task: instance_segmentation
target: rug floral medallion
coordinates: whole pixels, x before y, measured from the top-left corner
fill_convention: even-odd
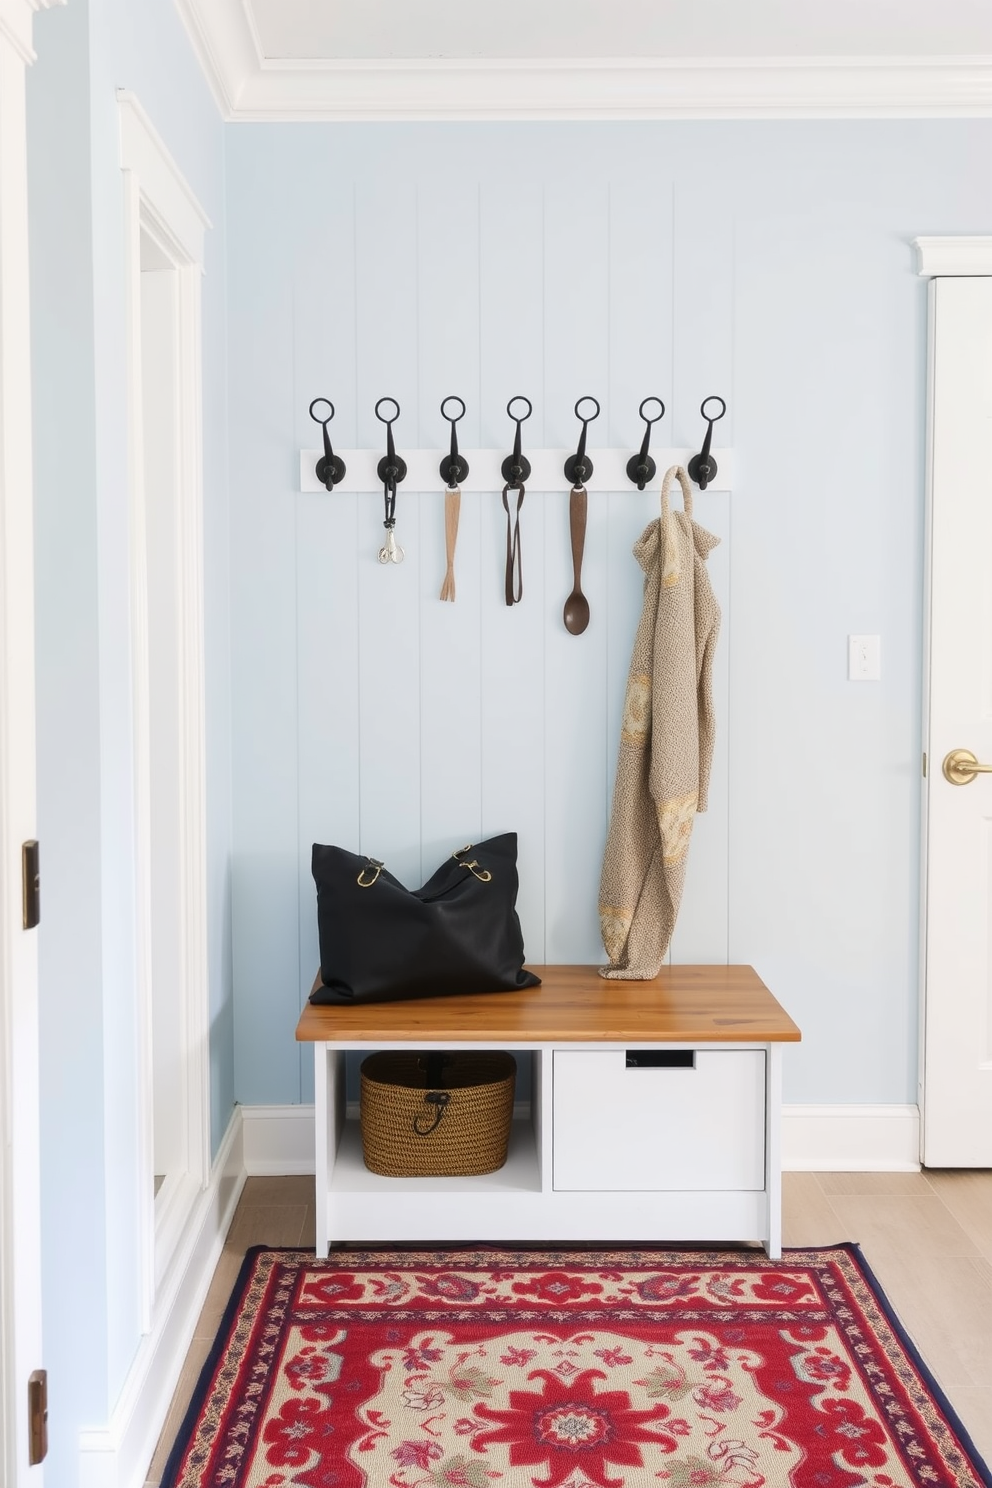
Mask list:
[[[252,1251],[163,1480],[163,1488],[637,1488],[735,1488],[937,1488],[992,1484],[969,1440],[893,1320],[856,1247],[790,1252],[773,1264],[756,1251],[352,1251],[320,1261],[301,1251]]]

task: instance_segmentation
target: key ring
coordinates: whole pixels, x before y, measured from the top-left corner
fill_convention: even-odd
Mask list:
[[[405,550],[396,543],[394,530],[390,526],[387,530],[386,542],[380,549],[378,553],[378,560],[380,564],[399,564],[403,562],[405,557]]]

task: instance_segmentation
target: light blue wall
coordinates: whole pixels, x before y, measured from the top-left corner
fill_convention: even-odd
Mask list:
[[[80,1430],[105,1427],[140,1340],[137,1041],[135,994],[127,496],[126,349],[124,321],[124,220],[116,88],[134,90],[214,225],[207,235],[203,309],[204,466],[209,826],[208,840],[212,1138],[215,1151],[234,1107],[229,901],[230,795],[228,533],[226,458],[226,325],[223,127],[169,0],[74,0],[34,17],[37,61],[27,74],[35,442],[39,832],[43,859],[43,912],[39,935],[40,973],[44,1343],[50,1390],[50,1447],[45,1481],[63,1488],[78,1483]]]
[[[804,1029],[804,1045],[788,1054],[786,1099],[793,1102],[910,1102],[916,1095],[922,548],[926,292],[909,243],[916,234],[991,231],[992,125],[986,122],[235,127],[228,138],[236,1094],[245,1103],[307,1100],[311,1073],[291,1034],[318,959],[308,847],[316,839],[375,854],[413,884],[461,841],[511,827],[520,833],[521,913],[531,961],[597,961],[596,889],[610,797],[621,701],[640,588],[629,545],[658,505],[649,493],[592,497],[586,568],[594,620],[580,640],[562,632],[559,609],[570,584],[565,496],[529,493],[523,514],[525,602],[508,613],[501,600],[502,515],[497,495],[464,498],[454,607],[436,601],[444,564],[441,493],[399,493],[397,533],[409,552],[402,570],[379,569],[380,499],[298,494],[297,450],[319,440],[306,408],[316,394],[335,401],[340,445],[380,443],[372,405],[383,394],[400,399],[399,445],[441,445],[440,398],[458,392],[468,404],[463,443],[505,444],[505,399],[521,391],[535,400],[530,442],[562,446],[574,439],[573,399],[592,392],[604,402],[594,442],[636,447],[640,398],[664,397],[668,443],[696,441],[701,397],[720,392],[730,407],[719,435],[737,448],[738,476],[733,496],[700,495],[696,515],[722,537],[711,566],[725,615],[717,687],[719,738],[711,812],[697,824],[674,959],[753,963]],[[881,634],[884,678],[875,685],[846,682],[847,633]]]

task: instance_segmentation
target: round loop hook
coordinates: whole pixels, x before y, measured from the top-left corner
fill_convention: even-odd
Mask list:
[[[329,399],[318,397],[313,400],[309,407],[309,413],[311,418],[316,422],[321,425],[325,424],[333,419],[335,415],[335,409],[333,404]],[[315,412],[315,410],[319,404],[325,404],[330,411],[326,416],[322,417]]]
[[[329,399],[318,397],[313,400],[309,407],[310,417],[322,427],[323,456],[317,460],[315,467],[315,475],[328,491],[333,491],[334,486],[342,481],[346,473],[346,467],[342,459],[334,454],[328,427],[335,414],[334,406]],[[320,405],[326,406],[329,411],[323,418],[316,411]]]
[[[398,402],[394,399],[389,397],[383,397],[378,400],[375,406],[375,417],[388,426],[399,417],[400,410]],[[395,411],[390,417],[386,417],[380,410],[384,404],[391,404]]]
[[[601,409],[599,401],[591,395],[587,395],[579,398],[574,407],[574,413],[577,418],[584,423],[590,422],[596,419],[600,414]],[[593,404],[595,411],[589,414],[583,414],[580,410],[583,404]]]
[[[690,478],[704,491],[717,474],[718,466],[715,457],[711,455],[711,443],[714,424],[722,418],[726,411],[726,402],[717,395],[710,395],[704,399],[700,406],[701,416],[705,419],[707,426],[701,451],[689,461],[686,468]],[[720,411],[714,415],[707,415],[706,408],[709,403],[719,403]]]
[[[639,407],[638,414],[640,418],[650,425],[658,421],[664,416],[665,410],[665,406],[662,400],[656,397],[646,397],[641,403]],[[653,416],[649,416],[645,411],[649,404],[657,404],[659,412]]]
[[[516,395],[509,400],[506,409],[508,415],[515,423],[519,424],[529,419],[533,411],[533,406],[531,401],[525,395]],[[526,412],[518,415],[513,412],[513,405],[521,403],[526,404]]]
[[[450,395],[442,400],[440,407],[441,415],[451,424],[450,445],[449,454],[441,460],[438,470],[448,490],[454,490],[467,478],[469,471],[468,462],[459,454],[456,424],[465,415],[466,405],[463,399],[456,395]],[[460,406],[460,412],[454,415],[446,413],[446,408],[450,403]]]

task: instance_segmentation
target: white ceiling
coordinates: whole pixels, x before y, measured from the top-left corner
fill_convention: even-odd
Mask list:
[[[615,118],[992,117],[992,0],[175,0],[223,114],[229,119],[356,120]]]

